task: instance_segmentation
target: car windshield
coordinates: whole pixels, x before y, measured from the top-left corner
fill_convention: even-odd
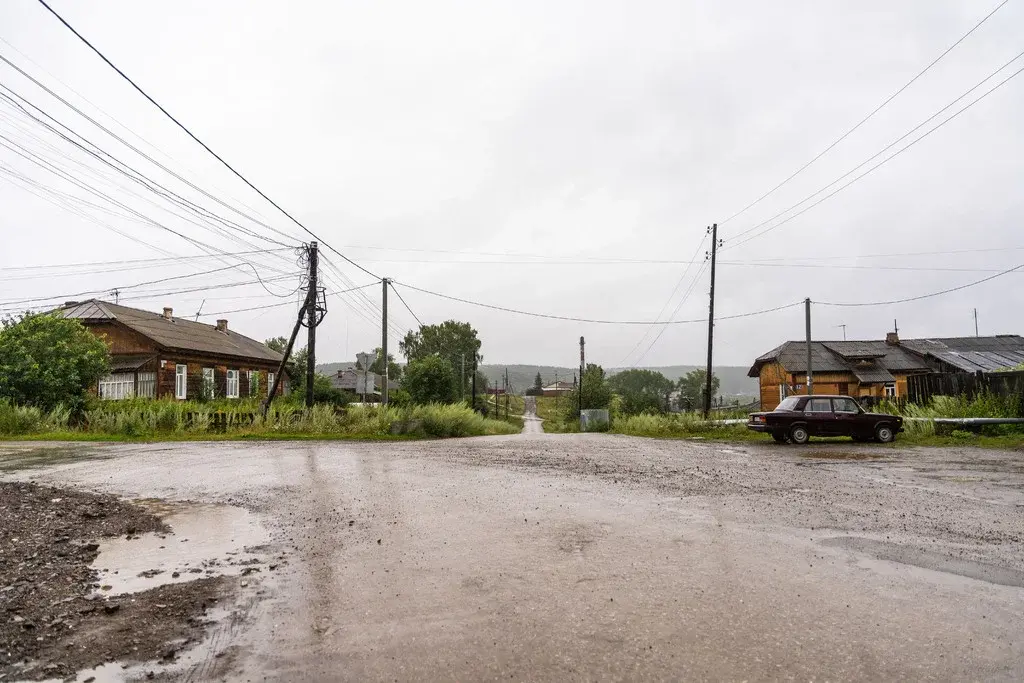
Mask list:
[[[789,397],[785,399],[778,405],[777,410],[792,411],[796,410],[799,401],[799,397]]]

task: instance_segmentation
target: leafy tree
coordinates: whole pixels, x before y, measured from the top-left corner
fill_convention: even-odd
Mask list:
[[[292,352],[285,366],[285,373],[287,374],[292,391],[303,391],[305,386],[306,370],[308,363],[309,355],[305,347],[299,348],[293,347]],[[273,350],[283,354],[287,346],[288,339],[284,337],[277,337],[265,340],[265,345]]]
[[[582,388],[582,409],[599,409],[608,408],[611,402],[613,392],[605,379],[605,373],[601,366],[594,364],[587,364],[583,377]],[[578,386],[566,394],[569,408],[573,416],[579,416],[580,390]]]
[[[629,369],[616,374],[608,379],[608,386],[622,398],[621,411],[628,416],[643,413],[663,413],[666,409],[668,403],[669,395],[675,387],[675,383],[657,371],[642,369]]]
[[[6,398],[18,404],[33,405],[49,410],[62,403],[76,411],[83,406],[89,389],[94,388],[102,377],[109,373],[110,359],[106,343],[99,337],[88,331],[79,321],[54,314],[26,314],[17,320],[9,318],[3,321],[0,331],[0,398]]]
[[[436,355],[410,361],[407,365],[402,387],[408,392],[411,401],[418,404],[435,403],[449,403],[454,402],[457,396],[457,384],[455,372],[450,362],[446,359]]]
[[[440,324],[421,326],[417,332],[410,331],[399,343],[399,350],[409,362],[435,355],[448,360],[455,372],[457,378],[462,376],[462,365],[464,360],[466,370],[463,390],[466,395],[470,394],[471,370],[474,359],[479,363],[484,359],[480,353],[481,343],[474,328],[468,323],[449,320]]]
[[[679,387],[681,408],[689,410],[697,410],[703,408],[706,385],[706,371],[702,369],[697,369],[689,372],[679,380]],[[720,379],[712,373],[712,398],[718,393],[720,386]]]

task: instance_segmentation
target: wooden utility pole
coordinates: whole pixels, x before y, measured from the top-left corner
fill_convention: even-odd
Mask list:
[[[509,386],[508,371],[506,367],[504,377],[505,401],[506,415],[506,419],[510,418],[509,417],[509,408],[510,404],[509,395]]]
[[[582,415],[583,393],[583,377],[585,369],[585,340],[582,335],[579,342],[580,346],[580,371],[578,387],[578,410],[580,415]]]
[[[312,408],[314,401],[314,387],[316,360],[316,343],[318,280],[318,244],[315,240],[309,244],[307,253],[309,265],[308,285],[310,294],[307,299],[306,306],[307,325],[308,329],[307,350],[308,355],[306,373],[306,393],[305,402],[307,408]]]
[[[708,343],[704,399],[704,418],[706,419],[710,416],[712,399],[714,318],[716,269],[717,248],[719,244],[717,236],[717,222],[707,229],[712,236],[712,245],[710,255],[711,262],[710,275],[710,296],[708,330]]]
[[[304,322],[308,322],[310,329],[310,346],[309,365],[307,369],[307,405],[312,405],[311,398],[313,379],[315,368],[315,328],[317,323],[316,316],[318,293],[316,286],[316,242],[312,242],[306,249],[309,256],[309,285],[306,298],[299,310],[296,321],[283,354],[283,357],[274,376],[274,382],[268,386],[268,395],[262,406],[262,414],[265,419],[270,407],[285,374],[285,369],[291,354],[300,329]]]
[[[813,395],[813,378],[812,355],[811,309],[811,300],[807,297],[805,301],[806,347],[806,379],[807,395]]]
[[[383,369],[382,376],[381,399],[382,406],[388,404],[388,297],[388,288],[391,281],[387,278],[382,278],[382,347]]]

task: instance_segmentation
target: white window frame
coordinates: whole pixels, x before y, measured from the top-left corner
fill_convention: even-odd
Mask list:
[[[133,373],[113,373],[99,380],[98,389],[98,397],[102,400],[120,400],[133,397],[135,393],[135,378]]]
[[[267,387],[267,395],[270,396],[270,392],[273,387],[275,378],[275,373],[272,372],[268,372]]]
[[[149,372],[138,372],[136,378],[136,388],[135,395],[141,398],[156,398],[157,372]]]
[[[226,373],[226,398],[233,399],[239,398],[239,371],[236,369],[228,369]]]
[[[202,370],[202,377],[204,392],[206,391],[206,387],[209,386],[209,394],[212,399],[215,394],[215,369],[211,367],[204,367]]]
[[[888,383],[884,385],[884,394],[886,398],[898,398],[898,391],[896,383]]]
[[[259,370],[247,370],[249,396],[258,396],[259,386]]]
[[[187,384],[188,368],[187,364],[176,364],[175,369],[175,398],[179,400],[183,400],[187,399]]]

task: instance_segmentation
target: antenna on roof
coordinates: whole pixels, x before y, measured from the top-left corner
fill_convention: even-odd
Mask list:
[[[847,325],[845,324],[840,324],[835,326],[835,327],[840,328],[842,328],[843,332],[843,340],[845,341],[847,340],[846,331]]]
[[[205,305],[205,297],[202,301],[200,306],[195,316],[195,320],[197,323],[200,316],[200,315],[204,305]]]
[[[111,289],[110,294],[114,296],[115,302],[116,305],[119,301],[119,298],[120,290],[116,288],[112,290]]]
[[[894,331],[898,336],[898,327],[896,319],[894,319]]]

